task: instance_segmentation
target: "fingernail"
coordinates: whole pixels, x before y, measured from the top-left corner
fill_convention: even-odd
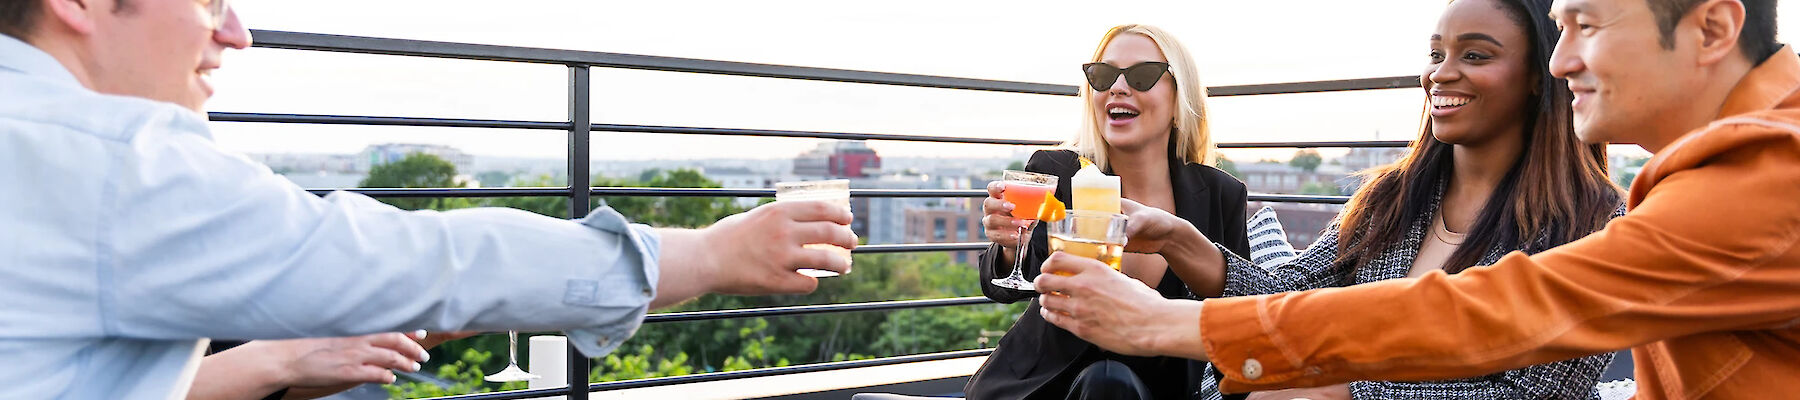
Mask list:
[[[419,356],[419,360],[424,361],[429,361],[430,357],[429,352],[427,351],[422,351]]]
[[[417,372],[421,369],[421,365],[417,362],[413,362],[415,363],[412,363],[411,368],[408,372]]]
[[[417,330],[413,332],[412,336],[417,340],[423,340],[427,335],[427,330]]]

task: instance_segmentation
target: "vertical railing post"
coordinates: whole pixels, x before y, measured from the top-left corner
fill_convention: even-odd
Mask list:
[[[571,218],[580,218],[588,213],[591,181],[589,168],[590,162],[590,130],[592,125],[590,118],[590,67],[586,65],[569,65],[569,122],[568,154]],[[571,344],[567,349],[568,353],[567,373],[569,400],[588,400],[588,379],[591,361]]]

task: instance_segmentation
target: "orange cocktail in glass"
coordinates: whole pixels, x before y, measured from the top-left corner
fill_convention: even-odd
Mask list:
[[[1054,183],[1046,185],[1034,182],[1018,182],[1008,181],[1002,195],[1004,200],[1014,204],[1015,208],[1011,212],[1013,217],[1017,219],[1034,220],[1038,219],[1038,214],[1050,192],[1054,190]]]
[[[1058,183],[1058,176],[1014,170],[1006,170],[1003,176],[1004,188],[1002,192],[1002,199],[1015,205],[1010,215],[1026,223],[1019,229],[1019,246],[1015,256],[1015,268],[1008,277],[990,280],[994,285],[1017,290],[1028,291],[1036,290],[1030,281],[1024,279],[1022,269],[1029,247],[1031,226],[1036,223],[1039,215]]]

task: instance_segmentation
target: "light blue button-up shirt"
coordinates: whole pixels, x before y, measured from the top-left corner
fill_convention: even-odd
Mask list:
[[[406,212],[357,194],[338,192],[320,199],[243,156],[217,148],[202,115],[169,103],[96,93],[83,87],[59,62],[31,45],[0,34],[0,399],[160,399],[186,391],[183,376],[203,338],[259,339],[349,335],[412,330],[567,330],[572,343],[589,356],[606,355],[637,329],[655,292],[659,238],[644,225],[632,225],[608,207],[575,222],[509,209]]]

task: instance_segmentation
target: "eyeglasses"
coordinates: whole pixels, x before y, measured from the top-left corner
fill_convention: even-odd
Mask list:
[[[1107,91],[1122,73],[1129,87],[1141,92],[1150,90],[1159,82],[1162,75],[1168,72],[1170,66],[1167,62],[1150,62],[1142,62],[1127,68],[1121,69],[1105,63],[1089,63],[1082,66],[1089,84],[1094,91]]]

